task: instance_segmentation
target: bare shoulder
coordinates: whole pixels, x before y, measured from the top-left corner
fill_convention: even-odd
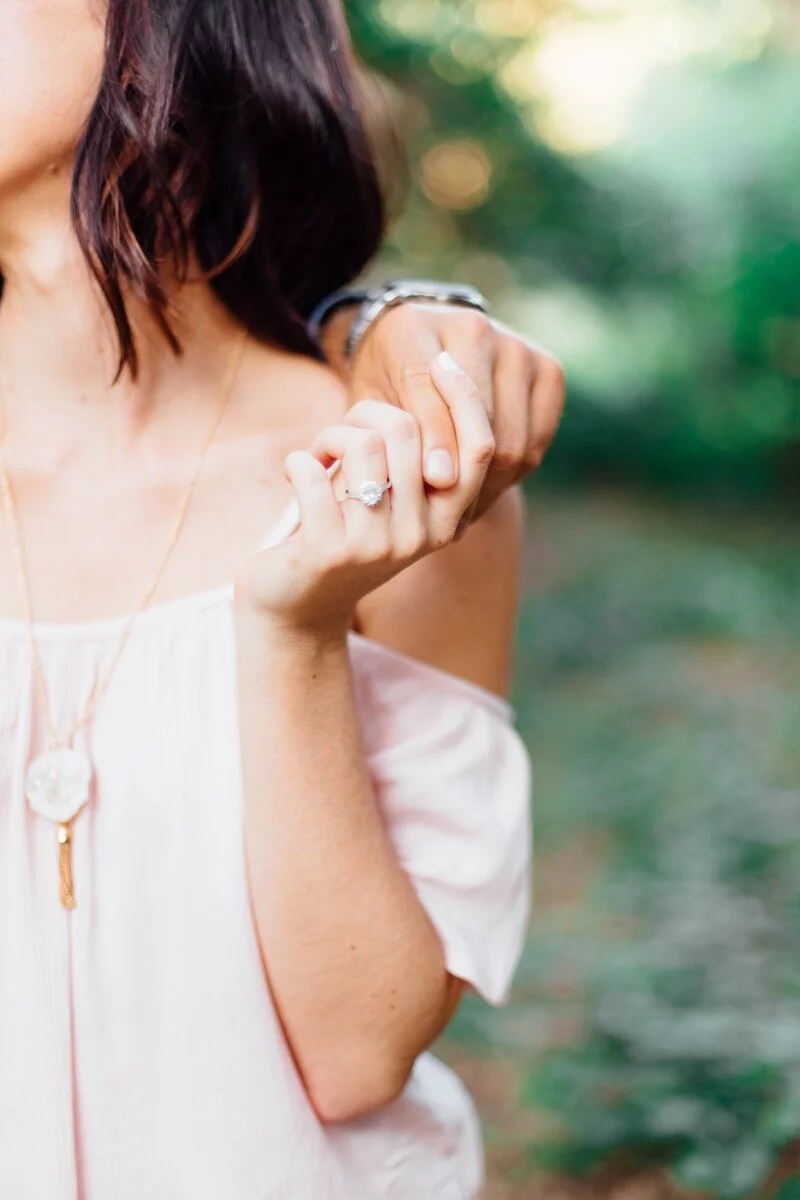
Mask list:
[[[341,421],[349,409],[349,398],[345,386],[329,367],[308,357],[265,346],[258,346],[252,356],[248,393],[251,399],[249,418],[274,431],[282,429],[291,432],[299,446],[327,425]]]
[[[507,694],[511,673],[519,595],[519,578],[525,506],[519,489],[504,495],[462,540],[420,562],[366,599],[359,611],[360,629],[365,635],[403,653],[503,695]]]

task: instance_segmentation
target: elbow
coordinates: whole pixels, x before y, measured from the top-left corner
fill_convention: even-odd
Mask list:
[[[436,1003],[407,1004],[403,1021],[394,1020],[388,1028],[384,1025],[370,1034],[353,1029],[351,1037],[342,1036],[341,1029],[335,1045],[318,1052],[312,1064],[305,1062],[303,1074],[307,1091],[316,1115],[325,1124],[341,1124],[371,1115],[389,1106],[402,1095],[408,1083],[419,1055],[428,1048],[443,1031],[457,1007],[464,985],[443,972],[437,983]]]
[[[325,1124],[341,1124],[371,1115],[387,1107],[401,1096],[411,1076],[413,1061],[401,1064],[376,1048],[360,1048],[349,1056],[337,1055],[337,1061],[332,1061],[307,1074],[306,1085],[312,1106],[319,1120]]]

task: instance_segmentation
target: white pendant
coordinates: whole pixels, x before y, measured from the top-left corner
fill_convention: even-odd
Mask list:
[[[88,802],[92,770],[86,755],[71,749],[60,749],[41,755],[29,764],[26,782],[26,795],[33,812],[58,825],[66,824],[73,820]]]

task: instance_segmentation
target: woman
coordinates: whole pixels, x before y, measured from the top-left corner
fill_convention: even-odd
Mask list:
[[[3,392],[0,570],[0,1194],[7,1200],[341,1200],[476,1196],[482,1171],[474,1114],[457,1080],[425,1052],[471,985],[496,1004],[504,999],[524,932],[528,854],[526,761],[504,703],[515,603],[519,505],[511,492],[453,546],[458,526],[480,500],[495,442],[477,388],[448,355],[429,371],[451,417],[459,468],[452,487],[425,490],[422,455],[441,413],[424,422],[370,399],[351,408],[344,387],[313,355],[304,320],[316,303],[361,270],[381,240],[381,202],[358,119],[341,16],[333,0],[111,1],[106,12],[89,0],[13,0],[0,6],[0,274],[0,380]],[[385,321],[387,372],[417,380],[419,337],[398,357]],[[301,530],[258,552],[294,494]],[[426,338],[443,328],[420,309]],[[448,337],[470,316],[448,313]],[[412,389],[407,408],[431,402]],[[485,374],[496,344],[475,365]]]

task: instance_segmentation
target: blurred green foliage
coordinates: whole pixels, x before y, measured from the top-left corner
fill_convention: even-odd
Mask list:
[[[695,513],[595,495],[539,499],[534,519],[540,563],[550,577],[525,606],[520,646],[518,710],[536,768],[538,862],[545,877],[513,1007],[489,1015],[474,1001],[464,1007],[452,1035],[458,1043],[512,1054],[521,1068],[523,1103],[550,1117],[529,1148],[535,1161],[573,1178],[616,1163],[623,1170],[663,1164],[685,1190],[728,1200],[753,1196],[800,1133],[800,619],[796,600],[800,576],[792,532],[754,522],[734,530]]]
[[[528,968],[541,985],[568,974],[584,1027],[576,1043],[539,1056],[527,1079],[526,1101],[557,1113],[561,1127],[550,1143],[537,1146],[539,1160],[576,1174],[617,1160],[668,1165],[684,1188],[731,1200],[753,1195],[800,1131],[800,744],[800,619],[795,605],[800,569],[787,543],[765,555],[753,530],[754,545],[723,546],[707,539],[690,517],[661,527],[645,510],[633,528],[605,523],[583,556],[575,555],[573,575],[527,608],[523,633],[523,676],[540,682],[522,698],[523,719],[539,766],[542,842],[603,834],[603,850],[586,895],[585,928],[547,930],[547,913],[532,939]],[[555,519],[563,537],[577,536]]]
[[[403,98],[395,107],[411,150],[413,181],[403,217],[394,229],[387,255],[393,267],[466,277],[489,290],[504,317],[557,349],[572,381],[571,401],[551,474],[636,480],[726,496],[792,491],[800,477],[800,143],[797,127],[797,57],[777,37],[756,60],[728,65],[696,58],[655,74],[640,102],[634,124],[621,144],[600,154],[567,157],[548,147],[536,133],[536,105],[519,108],[504,85],[509,63],[522,43],[536,42],[535,27],[522,38],[486,32],[486,0],[347,0],[348,12],[360,54]],[[492,178],[486,193],[462,212],[424,189],[425,157],[433,147],[466,138],[485,154]],[[542,22],[569,1],[541,0]]]

